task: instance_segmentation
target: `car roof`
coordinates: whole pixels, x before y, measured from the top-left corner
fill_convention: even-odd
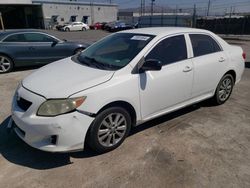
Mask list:
[[[155,36],[162,35],[169,35],[178,33],[195,32],[204,32],[208,33],[208,31],[200,29],[189,28],[185,27],[149,27],[147,28],[132,29],[130,30],[121,31],[121,33],[131,33],[140,34],[157,35]]]
[[[11,29],[7,30],[1,30],[0,33],[0,38],[1,38],[10,34],[20,33],[25,32],[36,32],[45,33],[46,35],[46,33],[40,30],[36,29]]]

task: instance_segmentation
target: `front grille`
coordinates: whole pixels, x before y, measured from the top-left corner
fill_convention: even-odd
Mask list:
[[[17,104],[23,111],[27,111],[28,109],[32,104],[31,102],[26,100],[21,97],[20,99],[17,99]]]

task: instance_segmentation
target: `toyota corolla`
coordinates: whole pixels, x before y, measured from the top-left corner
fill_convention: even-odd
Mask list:
[[[117,148],[128,135],[132,127],[162,115],[201,101],[209,99],[215,104],[223,104],[229,98],[235,84],[239,82],[244,70],[245,52],[239,47],[230,45],[218,36],[208,31],[188,28],[170,28],[149,28],[125,31],[110,35],[92,45],[79,54],[53,63],[41,68],[30,75],[21,82],[16,91],[12,106],[12,117],[9,123],[21,139],[31,146],[41,150],[53,152],[66,152],[80,150],[84,148],[86,142],[92,149],[100,153],[106,152]]]

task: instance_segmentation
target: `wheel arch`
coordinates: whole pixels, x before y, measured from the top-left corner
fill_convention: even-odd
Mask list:
[[[10,55],[4,52],[0,52],[0,55],[2,55],[6,56],[11,59],[12,63],[13,61],[13,66],[15,66],[15,62],[13,57]]]
[[[223,76],[227,74],[229,74],[233,76],[234,82],[235,84],[236,78],[236,72],[232,69],[230,69],[230,70],[226,72]]]
[[[127,110],[131,117],[132,126],[135,126],[136,124],[137,116],[135,108],[128,102],[120,100],[119,101],[115,101],[107,104],[100,109],[96,114],[96,115],[105,110],[106,109],[110,108],[111,107],[121,107]]]
[[[136,125],[136,118],[137,120],[136,112],[134,108],[130,103],[125,101],[120,100],[118,101],[114,101],[109,103],[105,105],[95,114],[92,116],[94,117],[106,109],[110,108],[111,107],[121,107],[127,110],[131,117],[131,125],[132,127]],[[89,127],[87,131],[84,143],[84,148],[89,146],[88,145],[87,143],[90,138],[90,134],[91,126],[93,125],[93,121],[92,123]]]

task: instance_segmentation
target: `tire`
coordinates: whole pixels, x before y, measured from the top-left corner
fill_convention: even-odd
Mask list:
[[[103,111],[97,115],[90,128],[88,132],[87,139],[87,143],[89,147],[93,150],[98,153],[104,153],[113,150],[121,145],[122,143],[128,135],[130,131],[131,127],[131,118],[128,112],[124,108],[118,107],[112,107]]]
[[[7,73],[12,71],[14,66],[14,61],[13,63],[12,59],[5,55],[0,54],[0,74],[3,73]]]
[[[68,27],[66,28],[65,29],[66,32],[70,32],[70,30]]]
[[[232,92],[234,85],[234,79],[232,75],[231,74],[227,74],[223,76],[218,85],[216,89],[215,95],[214,95],[213,99],[212,99],[215,104],[218,105],[224,104],[229,98]]]
[[[83,26],[82,31],[86,31],[86,28],[84,27]]]

